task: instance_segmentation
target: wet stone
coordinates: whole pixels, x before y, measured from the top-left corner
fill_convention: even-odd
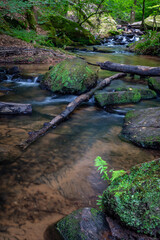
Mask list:
[[[141,147],[148,148],[156,149],[160,149],[160,108],[158,107],[156,108],[150,108],[138,110],[129,111],[126,115],[125,120],[121,134],[121,137],[132,142],[137,145]]]
[[[45,233],[46,238],[44,239],[47,240],[55,240],[59,239],[70,240],[84,240],[82,239],[89,240],[96,240],[107,239],[107,238],[110,234],[110,229],[105,217],[105,215],[101,212],[93,208],[84,208],[79,210],[75,211],[66,217],[61,220],[57,223],[56,227],[52,226],[49,227]],[[56,228],[56,233],[55,231]]]

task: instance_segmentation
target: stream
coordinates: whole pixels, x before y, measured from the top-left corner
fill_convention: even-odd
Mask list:
[[[10,77],[1,84],[5,87],[8,87],[14,90],[1,98],[1,101],[7,101],[25,103],[31,103],[33,108],[33,115],[17,116],[0,116],[0,149],[4,150],[0,157],[7,159],[0,164],[0,240],[44,240],[44,233],[48,226],[56,222],[76,209],[84,207],[97,207],[96,200],[106,187],[106,183],[101,178],[94,165],[94,159],[98,156],[107,161],[110,168],[127,170],[134,165],[160,157],[160,151],[143,149],[126,142],[121,141],[119,137],[126,112],[132,109],[139,109],[160,106],[160,99],[142,101],[137,104],[131,104],[118,106],[111,109],[104,110],[95,105],[94,97],[87,103],[82,104],[70,117],[68,120],[42,137],[25,151],[23,153],[18,146],[28,136],[28,132],[39,129],[45,122],[49,122],[52,118],[63,111],[68,103],[72,101],[76,96],[69,95],[63,96],[54,94],[41,89],[35,78],[30,80],[30,76],[35,76],[48,70],[49,65],[36,64],[32,65],[18,65],[22,72],[28,75],[28,80],[12,81]],[[148,56],[138,56],[126,51],[124,46],[110,46],[105,45],[96,47],[103,49],[113,49],[114,53],[100,53],[92,51],[93,47],[88,47],[88,52],[80,50],[76,52],[79,56],[84,58],[91,63],[110,61],[127,64],[137,65],[160,66],[160,58]],[[147,85],[143,85],[139,83],[126,81],[118,79],[113,81],[105,90],[128,86],[133,87],[147,88]],[[99,70],[99,80],[114,74],[108,71]]]

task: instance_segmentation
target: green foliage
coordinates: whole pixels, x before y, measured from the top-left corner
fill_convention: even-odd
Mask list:
[[[132,45],[134,50],[137,54],[154,55],[159,55],[160,53],[160,32],[152,31],[148,31],[147,34],[142,36],[141,40],[133,45]]]
[[[110,178],[107,172],[108,166],[107,162],[103,160],[100,156],[96,156],[98,157],[95,160],[95,166],[96,166],[98,171],[99,171],[101,175],[102,173],[102,178],[103,180],[107,180],[108,182],[109,183],[110,183],[120,176],[121,176],[127,172],[123,170],[116,170],[116,171],[112,169],[108,172],[112,173]],[[101,210],[102,208],[102,197],[100,194],[98,197],[99,199],[97,201],[97,206],[98,204]]]
[[[99,168],[97,169],[100,173],[101,175],[102,173],[102,179],[106,180],[110,183],[111,182],[116,178],[123,175],[125,173],[127,172],[123,170],[116,170],[116,171],[112,169],[108,172],[112,173],[110,178],[107,172],[108,166],[107,162],[103,160],[100,156],[96,156],[98,157],[95,160],[95,166]]]
[[[104,161],[100,156],[97,156],[96,160],[95,158],[95,166],[98,167],[98,172],[99,170],[100,174],[104,174],[102,175],[102,179],[107,180],[109,180],[109,177],[107,172],[108,166],[106,165],[108,165],[106,161]]]
[[[9,35],[13,37],[15,37],[24,41],[29,42],[27,43],[32,43],[36,45],[38,45],[52,47],[54,46],[53,42],[47,37],[49,36],[43,35],[39,35],[33,30],[28,31],[21,29],[22,30],[18,29],[14,28],[16,29],[11,29],[11,30],[7,32],[5,32]]]
[[[160,159],[154,161],[148,162],[138,165],[134,167],[127,173],[113,180],[107,189],[103,194],[102,201],[102,206],[103,210],[109,214],[118,217],[121,222],[128,226],[133,228],[139,232],[152,235],[154,236],[160,234],[160,211],[159,207],[160,191]]]

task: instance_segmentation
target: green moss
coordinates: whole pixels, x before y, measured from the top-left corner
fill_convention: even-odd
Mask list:
[[[84,233],[79,231],[80,226],[79,225],[80,223],[78,218],[76,218],[76,215],[81,214],[81,211],[83,210],[77,210],[57,223],[57,229],[60,233],[63,238],[67,240],[73,240],[77,239],[77,235],[78,235],[78,239],[83,240],[85,240],[86,239]]]
[[[144,233],[155,236],[160,234],[160,211],[159,207],[160,191],[160,159],[154,161],[135,166],[131,169],[130,173],[125,174],[122,176],[117,178],[112,182],[108,188],[103,194],[102,202],[103,208],[108,214],[114,215],[120,219],[120,221],[124,223],[128,226],[133,228],[139,232]]]
[[[135,93],[138,92],[141,94],[141,100],[152,99],[157,97],[157,95],[155,91],[148,89],[143,89],[137,88],[127,87],[129,88],[125,87],[127,88],[121,87],[117,88],[116,87],[115,91],[134,91]]]
[[[160,94],[160,79],[158,78],[149,78],[148,83],[149,88],[153,89],[154,90],[159,94]]]
[[[125,116],[125,121],[128,121],[132,119],[132,118],[137,116],[136,112],[133,110],[128,112],[127,112]]]
[[[87,66],[86,62],[80,59],[76,58],[72,59],[68,59],[58,64],[48,72],[45,75],[43,83],[45,85],[51,90],[54,92],[69,93],[80,93],[84,92],[89,88],[90,88],[95,85],[95,84],[97,80],[97,74],[91,69]]]
[[[33,10],[29,9],[28,11],[27,9],[26,16],[27,20],[30,28],[31,29],[35,31],[36,31],[36,21]]]
[[[106,105],[122,104],[129,103],[135,103],[140,101],[141,97],[140,93],[138,91],[134,90],[133,91],[129,91],[111,92],[99,92],[95,94],[95,99],[102,107]]]
[[[90,44],[94,44],[98,41],[96,41],[94,36],[88,31],[82,27],[77,23],[63,17],[59,15],[51,15],[47,18],[43,17],[41,17],[41,24],[44,29],[48,31],[50,31],[51,27],[54,27],[56,31],[56,36],[58,39],[62,39],[62,40],[67,37],[68,40],[67,41],[65,39],[65,45],[67,42],[69,40],[78,44],[84,45],[85,44],[89,45]]]

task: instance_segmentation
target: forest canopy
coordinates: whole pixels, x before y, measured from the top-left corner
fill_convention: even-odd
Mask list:
[[[97,16],[103,13],[109,14],[117,21],[124,21],[129,22],[133,20],[139,21],[142,20],[143,10],[143,6],[145,7],[144,16],[145,18],[151,15],[158,14],[159,8],[159,0],[151,0],[153,1],[147,0],[2,0],[0,3],[0,13],[2,17],[8,14],[13,17],[16,14],[24,14],[26,10],[31,9],[29,8],[35,7],[40,8],[46,14],[57,13],[63,16],[67,16],[68,13],[72,11],[76,17],[77,22],[82,23],[89,20],[90,17],[96,14]]]

